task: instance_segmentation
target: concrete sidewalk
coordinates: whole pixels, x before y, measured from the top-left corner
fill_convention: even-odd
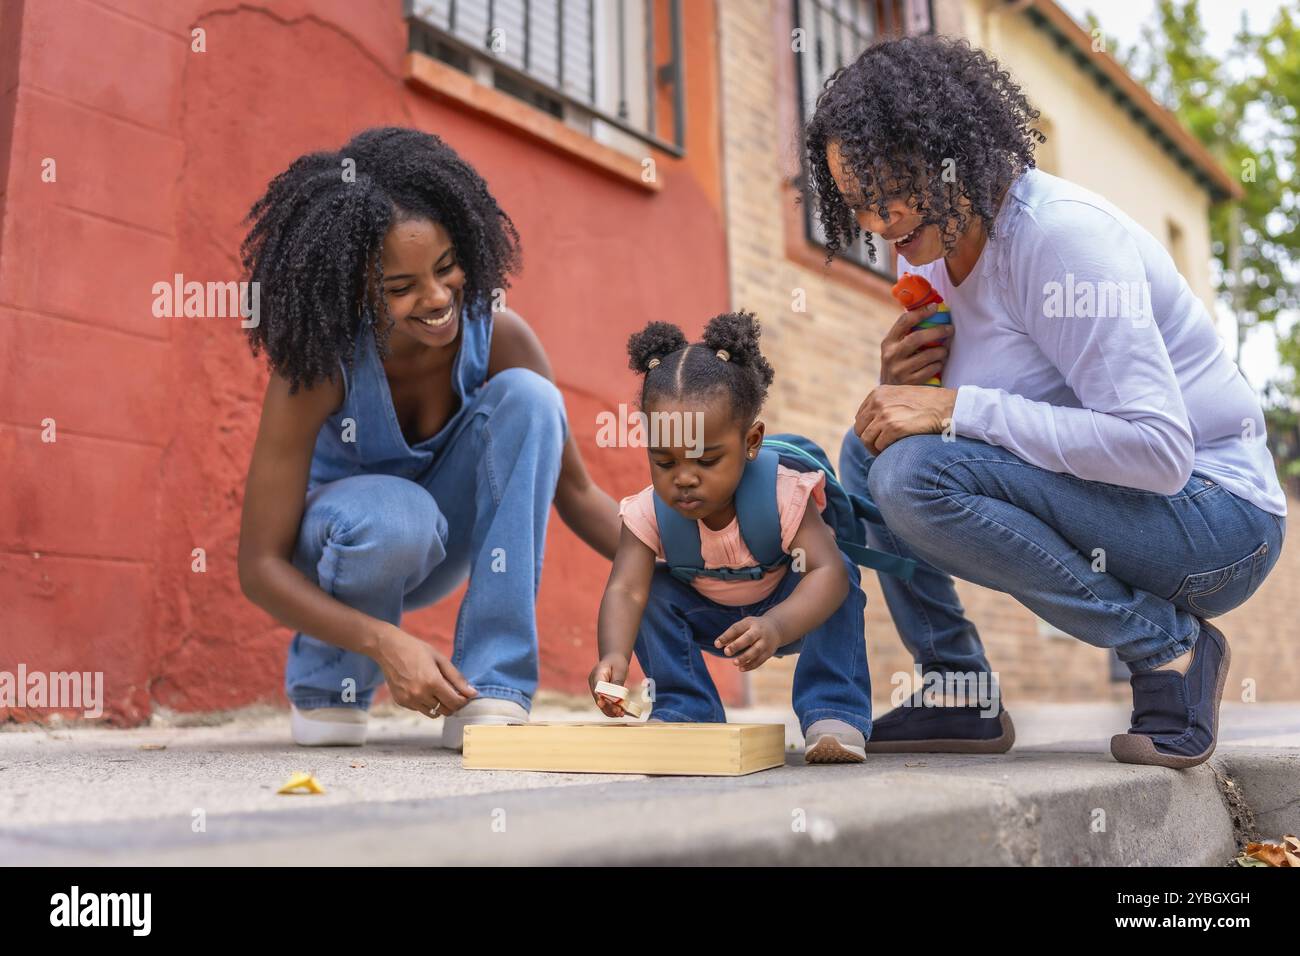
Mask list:
[[[1300,705],[1224,704],[1219,749],[1210,763],[1185,772],[1116,764],[1107,753],[1109,736],[1127,727],[1128,708],[1106,704],[1014,707],[1018,738],[1014,751],[1003,756],[874,755],[862,766],[803,766],[799,730],[788,713],[733,709],[731,720],[787,723],[788,766],[738,779],[472,771],[461,769],[459,755],[437,747],[441,724],[390,707],[375,715],[366,747],[305,750],[290,744],[285,712],[250,711],[211,726],[152,726],[135,730],[7,728],[0,734],[0,861],[9,864],[265,864],[278,865],[632,863],[717,864],[1112,865],[1225,865],[1243,839],[1300,832]],[[274,791],[298,770],[313,771],[328,792],[318,796],[281,796]],[[535,707],[534,719],[597,719],[554,698]]]

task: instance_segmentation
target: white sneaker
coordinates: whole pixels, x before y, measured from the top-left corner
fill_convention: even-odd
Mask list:
[[[814,722],[809,728],[806,737],[804,758],[806,763],[856,763],[865,761],[865,740],[862,733],[847,723],[834,719],[824,719]]]
[[[291,732],[294,742],[301,746],[358,746],[365,743],[368,720],[368,712],[359,708],[341,707],[301,710],[291,705]]]
[[[527,723],[529,718],[528,711],[515,701],[492,698],[475,698],[455,713],[444,717],[441,745],[445,748],[462,751],[464,728],[469,725],[517,725]]]

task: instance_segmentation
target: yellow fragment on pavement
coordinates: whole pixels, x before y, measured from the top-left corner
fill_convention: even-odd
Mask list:
[[[322,794],[326,792],[313,775],[301,772],[293,774],[289,780],[277,791],[278,794],[291,795]]]

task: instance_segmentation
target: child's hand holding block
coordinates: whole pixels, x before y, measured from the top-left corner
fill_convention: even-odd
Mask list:
[[[595,686],[596,693],[618,702],[626,714],[644,721],[648,720],[652,707],[648,692],[649,682],[647,679],[638,687],[632,689],[605,681],[598,681]]]

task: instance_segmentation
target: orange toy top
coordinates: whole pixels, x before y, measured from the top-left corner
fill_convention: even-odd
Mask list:
[[[906,310],[911,311],[928,305],[932,303],[943,303],[943,298],[933,288],[924,277],[906,271],[892,288],[891,292],[893,296]]]

